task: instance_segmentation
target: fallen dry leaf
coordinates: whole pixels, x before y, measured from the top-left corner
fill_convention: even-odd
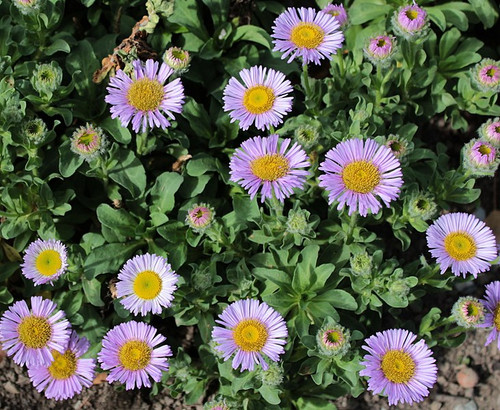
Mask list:
[[[180,172],[181,168],[185,162],[192,158],[192,155],[188,154],[184,155],[182,155],[173,163],[172,167],[172,171],[176,172]]]
[[[94,385],[98,385],[102,383],[106,382],[106,378],[108,374],[109,373],[104,372],[102,373],[98,373],[94,379],[93,382]]]

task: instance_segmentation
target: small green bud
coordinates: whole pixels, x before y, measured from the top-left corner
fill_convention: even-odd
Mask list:
[[[45,139],[47,135],[47,127],[45,123],[41,118],[36,118],[25,121],[22,126],[22,134],[26,142],[30,145],[38,145],[42,143]]]
[[[301,125],[295,129],[294,134],[294,138],[304,149],[308,149],[316,144],[319,138],[319,132],[317,127],[310,125]]]
[[[190,65],[191,58],[188,51],[183,50],[177,47],[171,47],[165,51],[163,57],[163,61],[170,67],[174,70],[176,74],[180,75],[188,71],[189,63]]]
[[[189,209],[185,219],[186,224],[195,232],[200,233],[204,233],[207,228],[214,222],[215,212],[213,208],[209,205],[205,203],[201,203],[194,205]]]
[[[267,371],[260,368],[258,375],[259,379],[261,380],[263,384],[271,387],[281,385],[283,381],[283,370],[277,363],[273,362],[269,364]]]
[[[51,97],[53,92],[60,86],[62,82],[63,74],[62,70],[57,63],[54,61],[49,64],[41,64],[36,67],[31,78],[31,83],[34,89],[42,96],[46,96]]]
[[[295,233],[305,235],[309,233],[311,228],[308,224],[308,220],[309,212],[301,209],[295,210],[290,210],[288,216],[286,224],[286,231],[293,234]]]
[[[434,217],[437,211],[437,205],[434,201],[434,198],[431,194],[427,193],[416,192],[411,195],[407,201],[407,208],[408,214],[411,218],[420,219],[424,221],[428,220]]]
[[[353,255],[350,259],[351,271],[356,276],[368,276],[371,274],[372,266],[372,257],[366,251],[364,252]]]
[[[336,356],[341,357],[346,354],[350,346],[350,331],[342,326],[333,322],[329,322],[320,329],[316,335],[317,345],[320,352],[323,356],[328,357]]]
[[[455,303],[452,308],[451,314],[457,325],[467,328],[472,328],[476,327],[484,322],[485,316],[485,308],[483,304],[479,299],[469,296],[464,297],[460,297]]]

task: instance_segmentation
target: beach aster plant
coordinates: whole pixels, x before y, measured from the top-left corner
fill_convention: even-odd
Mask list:
[[[401,329],[392,329],[379,332],[365,340],[364,350],[368,352],[360,364],[366,368],[360,371],[360,375],[368,377],[368,389],[375,394],[386,394],[390,406],[400,403],[406,403],[411,404],[420,402],[429,394],[429,390],[437,380],[437,367],[431,351],[423,340],[413,343],[417,336],[409,331]]]
[[[12,356],[15,363],[21,365],[37,365],[48,366],[54,361],[52,350],[64,354],[70,335],[70,325],[63,311],[57,310],[56,304],[50,300],[44,299],[40,296],[34,296],[30,298],[31,310],[24,300],[16,302],[5,312],[0,320],[0,341],[8,356]]]
[[[48,283],[53,284],[54,281],[65,272],[68,266],[67,261],[67,251],[65,246],[61,241],[52,239],[46,240],[38,239],[30,244],[26,250],[21,268],[22,274],[27,278],[32,280],[37,285]]]
[[[488,336],[485,345],[486,346],[488,345],[496,339],[497,341],[498,349],[500,349],[500,281],[495,281],[486,285],[485,298],[483,301],[486,311],[484,323],[479,327],[484,327],[491,328],[491,331]]]
[[[343,5],[341,4],[329,4],[320,11],[331,15],[336,19],[340,26],[341,27],[343,27],[347,25],[348,21],[348,17],[345,9]]]
[[[260,130],[268,129],[272,126],[276,126],[282,123],[284,115],[291,111],[293,98],[288,95],[293,89],[289,80],[287,80],[284,74],[278,71],[260,66],[254,66],[249,69],[244,69],[239,72],[239,75],[243,81],[244,85],[234,77],[230,78],[228,83],[223,92],[224,111],[228,112],[232,122],[239,120],[239,126],[242,130],[246,130],[253,124]]]
[[[228,360],[233,354],[232,367],[236,369],[241,366],[241,370],[254,370],[256,364],[260,364],[264,370],[268,370],[268,365],[264,359],[264,355],[274,362],[279,361],[279,356],[284,353],[284,347],[288,333],[285,321],[281,315],[265,303],[252,299],[247,299],[234,302],[223,311],[215,321],[225,327],[215,326],[212,332],[212,338],[216,344],[215,348],[222,353],[224,360]]]
[[[361,216],[366,216],[369,211],[375,214],[381,209],[382,205],[376,197],[377,195],[388,207],[390,202],[398,198],[403,181],[400,163],[388,147],[379,144],[373,140],[351,139],[340,143],[326,154],[326,159],[318,168],[325,173],[319,177],[320,181],[319,185],[328,191],[329,204],[338,201],[337,209],[341,210],[347,205],[349,209],[349,215],[358,210]]]
[[[102,341],[102,349],[97,356],[103,370],[109,370],[107,378],[108,382],[118,381],[125,384],[127,390],[144,387],[151,387],[151,379],[159,383],[163,372],[169,369],[168,357],[173,356],[169,345],[158,346],[167,339],[162,335],[157,333],[157,329],[143,322],[130,321],[118,325],[107,332]]]
[[[272,37],[275,45],[273,51],[278,51],[283,52],[282,59],[288,58],[287,62],[289,63],[297,57],[302,58],[303,65],[310,63],[320,64],[323,58],[331,59],[333,54],[341,47],[345,37],[340,29],[340,24],[336,17],[325,11],[317,12],[312,8],[294,8],[290,7],[279,15],[274,22]]]
[[[497,257],[497,249],[496,240],[491,229],[482,221],[473,215],[465,213],[451,213],[440,216],[427,230],[427,243],[432,256],[437,259],[442,275],[450,266],[452,273],[456,276],[462,275],[464,278],[468,272],[476,278],[478,273],[490,270],[492,261]]]
[[[230,180],[239,184],[249,192],[251,200],[261,188],[261,202],[274,196],[282,202],[293,193],[294,188],[302,189],[310,172],[302,169],[309,166],[306,153],[296,142],[288,149],[292,139],[284,139],[279,147],[278,140],[278,135],[274,134],[267,137],[256,136],[243,142],[241,146],[233,155],[230,161]]]
[[[498,118],[490,119],[482,124],[478,130],[478,133],[480,137],[488,142],[496,148],[500,150],[500,118],[496,117]]]
[[[178,78],[165,85],[165,83],[174,70],[163,62],[160,67],[158,62],[148,59],[144,65],[140,60],[135,60],[132,64],[134,69],[130,77],[122,70],[118,70],[116,74],[111,80],[107,88],[108,94],[105,98],[106,102],[112,105],[110,110],[112,119],[119,117],[122,125],[126,128],[131,121],[134,132],[145,132],[148,126],[152,128],[159,127],[163,129],[171,125],[167,117],[174,120],[174,113],[181,113],[184,100],[184,90],[180,79]]]
[[[154,314],[160,314],[164,308],[170,306],[174,298],[173,293],[177,288],[176,284],[179,276],[175,274],[170,265],[165,258],[152,254],[147,253],[145,254],[136,256],[126,262],[118,274],[118,281],[116,285],[117,296],[121,298],[120,303],[128,310],[136,315],[140,314],[143,316],[150,312]]]
[[[427,34],[429,24],[428,23],[427,12],[416,4],[414,3],[413,5],[409,5],[399,8],[394,14],[392,18],[392,24],[395,34],[408,39],[415,39],[419,37],[422,37]]]
[[[28,366],[28,374],[34,386],[40,394],[43,390],[46,398],[50,399],[61,400],[71,398],[76,394],[80,394],[83,388],[92,386],[95,372],[95,359],[89,358],[85,359],[81,357],[88,351],[90,344],[86,338],[79,338],[74,330],[71,335],[65,351],[62,353],[52,350],[53,362],[48,366]]]

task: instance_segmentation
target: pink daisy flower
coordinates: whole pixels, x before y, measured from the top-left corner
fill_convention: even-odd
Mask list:
[[[491,331],[487,338],[485,345],[486,346],[493,342],[495,340],[497,340],[498,349],[500,349],[500,281],[496,281],[486,285],[486,295],[483,301],[486,309],[485,322],[478,327],[482,327],[491,328]]]

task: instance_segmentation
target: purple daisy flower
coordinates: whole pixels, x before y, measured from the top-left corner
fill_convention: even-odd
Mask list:
[[[164,129],[171,124],[164,114],[174,120],[174,113],[181,113],[184,100],[184,90],[180,78],[176,79],[166,85],[163,85],[174,70],[164,63],[159,67],[158,63],[149,58],[143,66],[140,60],[135,60],[132,64],[134,69],[130,78],[123,70],[117,71],[115,77],[111,78],[109,87],[107,87],[108,94],[105,98],[106,102],[112,105],[111,110],[111,118],[119,117],[122,124],[126,128],[131,120],[134,132],[146,131],[148,124],[150,128],[159,127]]]
[[[480,91],[487,92],[496,92],[500,91],[500,63],[496,61],[489,58],[485,58],[480,62],[475,65],[472,70],[472,78],[473,82]]]
[[[392,329],[379,332],[365,340],[364,348],[369,354],[364,356],[364,361],[359,363],[366,368],[360,371],[360,375],[369,377],[367,388],[375,394],[383,393],[387,396],[389,405],[395,405],[400,402],[411,404],[422,401],[429,393],[429,389],[437,382],[437,367],[431,351],[423,340],[413,343],[417,336],[409,331],[401,329]]]
[[[193,231],[201,233],[212,224],[214,220],[215,212],[213,208],[205,203],[196,204],[189,209],[185,221],[190,227]]]
[[[282,202],[293,193],[293,188],[303,188],[309,171],[299,169],[309,166],[305,151],[296,143],[287,151],[292,139],[284,139],[278,148],[278,135],[274,134],[267,137],[257,136],[247,140],[241,144],[241,148],[237,149],[230,161],[230,167],[231,181],[239,183],[244,188],[248,190],[251,199],[253,199],[261,187],[261,202],[274,196]]]
[[[457,325],[461,326],[465,328],[474,328],[484,322],[485,316],[485,308],[482,302],[478,299],[474,297],[470,296],[460,297],[455,303],[452,308],[452,316],[455,321]]]
[[[400,163],[388,147],[379,144],[370,138],[365,141],[359,139],[351,139],[340,143],[326,154],[326,159],[321,165],[319,169],[326,173],[319,177],[320,181],[319,185],[329,191],[329,205],[335,201],[339,202],[337,209],[341,210],[346,204],[349,208],[349,215],[356,211],[362,216],[366,216],[369,210],[376,215],[382,206],[375,196],[376,194],[388,207],[390,202],[398,198],[403,181]]]
[[[492,163],[495,159],[497,154],[495,149],[492,145],[487,142],[481,141],[476,140],[473,144],[470,151],[471,160],[480,165],[487,165]]]
[[[347,25],[348,19],[348,17],[343,5],[341,4],[337,5],[331,4],[326,5],[324,8],[320,11],[331,15],[336,19],[340,26],[341,27]]]
[[[45,397],[49,399],[61,400],[71,398],[76,394],[81,393],[83,387],[90,387],[93,381],[95,372],[95,359],[90,358],[86,359],[80,358],[88,351],[90,344],[86,338],[79,338],[75,331],[73,331],[69,340],[68,344],[63,354],[56,351],[52,351],[54,361],[48,366],[28,366],[28,374],[34,386],[38,392],[44,391]]]
[[[415,4],[402,7],[393,15],[392,22],[393,28],[396,34],[408,39],[422,36],[426,34],[428,26],[427,12]]]
[[[451,213],[440,216],[427,230],[427,244],[432,255],[440,266],[442,275],[451,265],[452,274],[465,277],[468,272],[476,278],[478,273],[488,271],[491,267],[490,262],[494,260],[497,256],[497,247],[495,237],[491,229],[482,221],[473,215],[465,213]]]
[[[53,362],[52,350],[64,354],[70,335],[70,325],[63,311],[57,310],[56,304],[50,300],[44,299],[40,296],[33,296],[30,301],[32,309],[29,309],[25,300],[16,302],[5,312],[0,320],[0,341],[8,356],[12,356],[15,363],[21,365],[39,365],[48,366]]]
[[[177,288],[176,284],[179,276],[173,271],[170,265],[165,258],[152,254],[146,253],[146,254],[133,257],[127,261],[118,274],[118,281],[116,284],[117,296],[121,298],[120,303],[128,310],[136,315],[140,314],[143,316],[150,312],[154,314],[160,314],[163,308],[170,306],[174,298],[173,293]]]
[[[303,61],[303,65],[313,62],[319,65],[322,58],[332,59],[332,54],[336,54],[337,49],[341,48],[344,37],[338,20],[330,14],[325,12],[317,12],[312,8],[306,8],[302,7],[298,9],[290,7],[278,16],[274,22],[272,37],[275,45],[273,51],[279,51],[283,52],[282,59],[289,57],[287,62],[289,63],[296,57],[301,57]]]
[[[266,304],[253,299],[234,301],[220,315],[216,322],[226,327],[214,326],[212,333],[212,337],[216,345],[215,349],[221,352],[225,362],[235,353],[231,366],[236,370],[241,364],[241,370],[254,370],[255,364],[260,364],[265,371],[269,366],[264,359],[263,354],[276,363],[279,359],[279,355],[283,354],[288,334],[284,319],[279,313]]]
[[[497,339],[498,348],[500,349],[500,281],[495,281],[486,285],[486,293],[485,300],[483,300],[486,311],[484,323],[478,327],[483,327],[492,328],[490,333],[487,338],[485,345],[486,346]]]
[[[225,88],[223,97],[224,105],[223,110],[229,113],[232,122],[239,120],[239,126],[242,130],[246,130],[253,124],[260,130],[268,129],[272,126],[276,126],[281,123],[284,115],[291,111],[293,97],[285,96],[293,90],[290,81],[286,79],[285,75],[278,71],[260,66],[254,66],[249,69],[244,69],[240,71],[239,75],[243,81],[244,85],[239,82],[236,78],[232,77]]]
[[[393,36],[380,35],[370,39],[367,48],[363,49],[366,55],[374,64],[385,64],[389,62],[394,54],[395,40]]]
[[[58,240],[50,239],[46,241],[39,239],[29,244],[25,252],[23,263],[21,265],[21,273],[27,278],[32,280],[37,285],[48,283],[53,284],[53,282],[67,270],[67,253],[65,245]]]
[[[108,144],[107,140],[102,129],[99,127],[94,126],[87,122],[86,125],[78,128],[73,134],[71,138],[70,150],[88,162],[90,162],[104,152]]]
[[[496,117],[498,118],[490,119],[483,124],[482,124],[478,131],[479,136],[487,141],[491,144],[498,149],[500,148],[500,118]]]
[[[102,368],[110,371],[107,377],[108,382],[118,381],[126,384],[126,390],[143,387],[151,387],[150,377],[157,382],[161,380],[162,372],[169,369],[168,359],[172,354],[170,346],[166,345],[159,347],[157,346],[166,340],[164,336],[157,333],[157,329],[143,322],[130,321],[116,326],[105,335],[102,341],[102,349],[97,356]]]

